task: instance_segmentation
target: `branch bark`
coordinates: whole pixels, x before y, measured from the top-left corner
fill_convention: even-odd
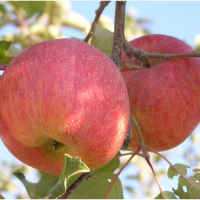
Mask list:
[[[125,38],[124,37],[124,33],[125,15],[125,11],[126,1],[118,1],[116,2],[115,17],[114,31],[113,46],[111,58],[121,72],[121,53]],[[132,137],[131,121],[129,122],[129,126],[123,145],[123,149],[127,149],[129,144],[131,143]]]
[[[91,36],[93,36],[97,25],[100,17],[104,9],[110,2],[111,1],[101,1],[100,3],[100,7],[99,7],[97,11],[96,9],[96,16],[93,22],[90,30],[88,34],[84,40],[84,42],[88,42]]]
[[[58,198],[61,199],[68,199],[75,191],[85,180],[87,180],[92,176],[93,172],[87,172],[89,173],[85,173],[80,176],[69,188],[68,187],[64,194],[60,197]]]
[[[125,15],[125,11],[126,1],[117,1],[116,3],[115,16],[114,33],[113,46],[111,58],[113,61],[117,66],[120,71],[121,71],[121,51],[123,46],[124,40],[124,33]]]
[[[125,40],[124,41],[123,48],[125,51],[127,56],[130,58],[134,57],[142,62],[143,64],[142,66],[149,68],[150,66],[148,62],[148,59],[163,59],[167,60],[176,58],[189,57],[200,57],[200,53],[199,53],[195,51],[189,53],[175,54],[165,54],[149,53],[140,49],[134,48]]]

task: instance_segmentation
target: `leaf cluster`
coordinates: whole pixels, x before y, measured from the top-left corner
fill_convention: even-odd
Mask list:
[[[13,173],[15,177],[19,179],[25,187],[28,194],[31,199],[45,198],[59,198],[65,191],[80,175],[80,173],[84,173],[89,171],[89,169],[79,158],[73,157],[66,155],[65,160],[65,166],[61,175],[61,176],[54,175],[43,172],[40,171],[41,177],[38,183],[32,183],[28,181],[23,173],[18,170]],[[77,188],[70,198],[73,199],[97,199],[95,198],[101,199],[105,198],[107,192],[110,186],[111,182],[115,177],[114,171],[119,167],[120,163],[119,158],[115,158],[104,166],[95,171],[90,179],[85,181],[81,186]],[[116,182],[109,195],[108,198],[115,199],[123,199],[123,192],[121,183],[119,179]]]
[[[166,198],[171,199],[178,199],[176,198],[183,199],[199,199],[200,197],[200,190],[191,185],[190,183],[181,176],[180,176],[178,180],[178,185],[177,189],[173,188],[172,187],[172,191],[164,191]],[[190,181],[198,187],[200,188],[200,169],[193,169],[193,173],[194,175],[188,177],[189,182]],[[177,169],[185,176],[188,174],[187,169],[191,168],[190,167],[186,165],[180,164],[176,164],[173,166]],[[172,179],[176,176],[179,175],[171,166],[168,170],[168,178]],[[162,195],[160,194],[155,198],[158,199],[162,199]]]

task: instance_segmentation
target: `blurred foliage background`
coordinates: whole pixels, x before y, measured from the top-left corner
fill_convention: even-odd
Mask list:
[[[10,41],[19,48],[23,50],[32,45],[47,40],[56,39],[66,37],[66,33],[69,27],[86,35],[90,28],[91,22],[87,21],[85,17],[75,12],[71,8],[70,2],[66,1],[45,1],[33,2],[8,1],[0,3],[0,39]],[[159,192],[152,173],[149,167],[142,157],[136,156],[123,172],[120,177],[124,188],[124,192],[128,193],[133,198],[154,198]],[[38,171],[24,165],[19,165],[15,163],[9,163],[4,160],[0,160],[0,193],[6,197],[8,193],[14,198],[29,198],[24,189],[22,184],[12,175],[12,172],[19,169],[29,177],[31,181],[35,181],[35,178],[32,180],[33,175],[39,179],[39,175]],[[173,164],[180,162],[194,168],[200,166],[200,151],[198,151],[200,144],[199,128],[197,128],[191,136],[182,144],[178,147],[163,153]],[[112,40],[112,33],[114,29],[114,25],[112,20],[106,16],[102,15],[99,21],[99,25],[95,34],[89,42],[100,49],[109,56],[111,54]],[[128,40],[150,33],[150,31],[144,28],[146,24],[150,24],[150,19],[138,19],[130,13],[126,13],[125,31],[125,35]],[[151,153],[151,161],[163,189],[171,190],[171,188],[177,186],[177,180],[168,180],[166,173],[168,168],[168,164],[157,156]],[[200,51],[200,34],[196,38],[196,44],[195,49]],[[124,156],[121,160],[121,166],[125,163],[128,158]],[[101,42],[102,36],[104,39],[102,44]]]

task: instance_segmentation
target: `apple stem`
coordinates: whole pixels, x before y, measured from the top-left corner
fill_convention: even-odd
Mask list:
[[[84,40],[84,42],[88,42],[90,38],[91,37],[93,36],[97,25],[100,17],[102,13],[105,8],[110,2],[111,1],[101,1],[98,10],[96,10],[95,14],[96,12],[96,14],[95,18],[92,24],[91,28],[89,32]]]
[[[148,147],[147,146],[147,150],[156,154],[163,158],[166,162],[168,162],[169,165],[179,174],[180,174],[180,176],[184,179],[190,184],[194,187],[198,189],[199,191],[200,189],[200,188],[191,182],[190,181],[190,180],[183,175],[177,168],[172,165],[168,159],[159,153],[153,150]]]
[[[131,122],[133,125],[135,129],[139,140],[139,144],[140,144],[142,149],[143,155],[144,158],[149,160],[150,159],[150,155],[147,150],[147,147],[143,139],[141,131],[141,127],[139,125],[137,121],[134,117],[134,116],[131,115]]]
[[[105,199],[107,199],[109,195],[111,190],[113,187],[119,176],[123,170],[130,162],[134,156],[138,154],[141,149],[141,145],[139,143],[137,150],[133,153],[131,153],[132,155],[124,165],[119,171],[116,175],[112,182],[108,191],[105,197]]]
[[[132,153],[126,153],[124,154],[118,154],[114,157],[116,158],[119,158],[123,156],[126,156],[134,154]]]
[[[151,169],[153,173],[154,177],[159,188],[161,194],[163,198],[163,199],[167,199],[166,198],[160,185],[157,178],[156,174],[150,161],[148,157],[145,158],[145,159],[147,163]],[[124,156],[133,155],[133,153],[127,153],[123,154],[119,154],[114,157],[117,158]],[[141,143],[138,147],[137,151],[137,155],[142,156],[140,157],[144,157],[143,154],[141,154],[138,152],[142,149]],[[121,168],[121,171],[126,167],[124,166],[122,170]],[[138,150],[139,148],[139,151]]]

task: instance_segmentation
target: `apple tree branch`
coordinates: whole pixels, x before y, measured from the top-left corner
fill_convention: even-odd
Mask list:
[[[87,180],[92,176],[93,172],[88,172],[83,174],[68,188],[67,189],[64,194],[60,197],[58,198],[61,199],[68,199],[75,191],[85,180]]]
[[[121,53],[123,45],[124,39],[124,33],[125,15],[125,11],[126,1],[119,1],[117,2],[116,3],[115,16],[114,33],[113,46],[111,58],[121,72]]]
[[[142,62],[144,67],[149,68],[150,68],[150,64],[148,63],[148,59],[152,58],[157,59],[163,59],[167,60],[176,58],[189,57],[200,57],[200,53],[195,51],[189,53],[171,54],[163,54],[153,53],[149,53],[140,49],[134,48],[125,40],[124,41],[123,48],[125,51],[127,56],[130,58],[134,57]]]
[[[116,2],[115,17],[114,31],[113,46],[111,58],[121,72],[121,53],[123,45],[124,39],[124,34],[125,16],[125,11],[126,1],[118,1]],[[129,126],[123,145],[123,149],[127,149],[129,144],[131,143],[132,138],[131,121],[129,122]]]
[[[91,37],[93,36],[97,25],[100,17],[104,9],[110,2],[111,1],[101,1],[98,10],[96,10],[96,16],[92,24],[91,28],[89,32],[84,40],[84,42],[88,42],[90,38]]]

